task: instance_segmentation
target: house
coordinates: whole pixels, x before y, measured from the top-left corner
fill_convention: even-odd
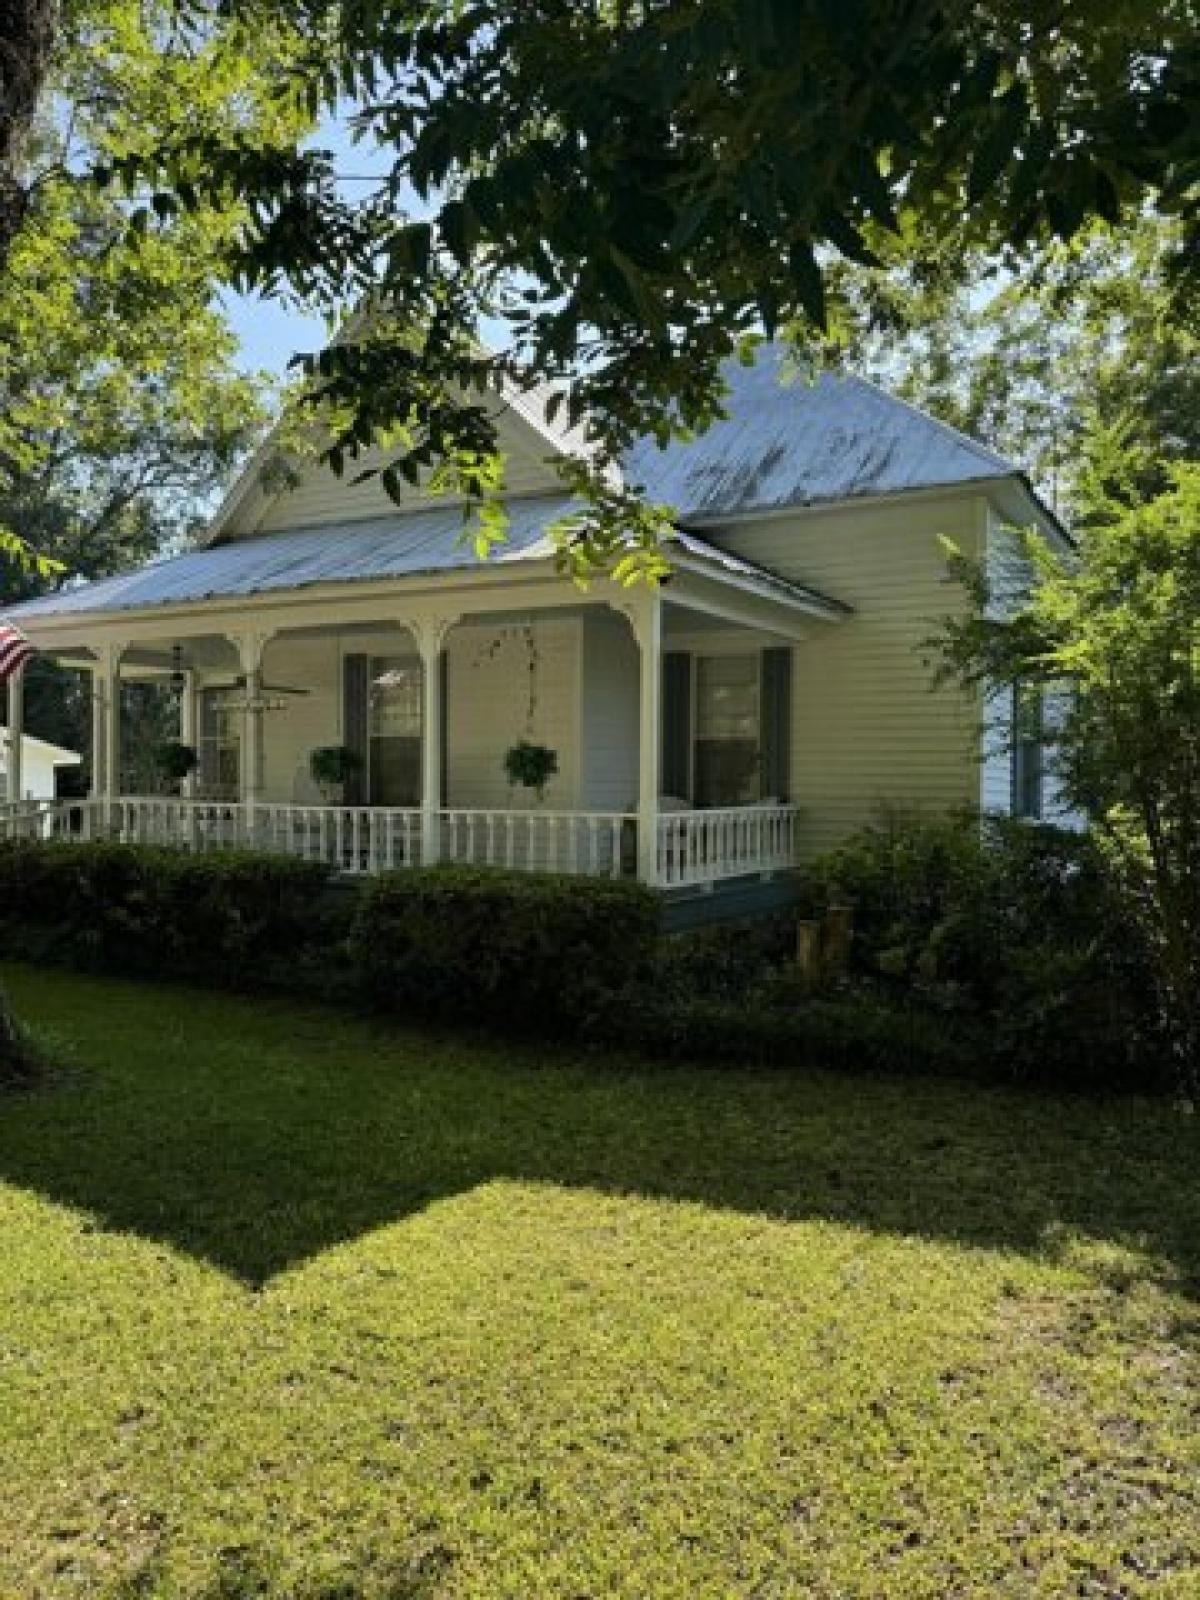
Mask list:
[[[1066,536],[1016,467],[977,443],[855,376],[787,382],[778,349],[766,345],[751,368],[731,368],[727,418],[693,443],[637,445],[623,463],[627,479],[676,511],[669,582],[624,589],[606,580],[581,590],[557,572],[549,530],[569,507],[550,462],[571,445],[530,395],[493,398],[507,460],[508,542],[488,560],[477,559],[458,504],[414,490],[395,505],[375,477],[351,482],[314,463],[285,488],[258,457],[235,483],[199,550],[9,609],[7,615],[39,649],[94,676],[94,794],[42,821],[43,830],[176,842],[193,848],[238,842],[328,859],[349,873],[448,859],[587,873],[632,874],[673,891],[768,879],[839,840],[886,805],[908,808],[1039,805],[1029,752],[1016,776],[1007,750],[981,759],[991,710],[950,686],[934,690],[925,639],[961,596],[948,581],[942,537],[1000,568],[1013,565],[1013,529],[1032,526],[1057,543]],[[168,678],[179,690],[182,739],[199,750],[199,770],[180,797],[125,794],[120,767],[119,683],[139,677]],[[520,739],[552,749],[558,765],[542,793],[510,784],[503,758]],[[309,776],[312,750],[336,744],[357,752],[363,766],[340,797],[324,795]]]
[[[22,799],[38,801],[54,801],[58,791],[58,774],[65,769],[80,767],[82,758],[79,753],[25,734],[22,739],[20,767],[20,795],[10,792],[10,780],[13,763],[10,736],[7,728],[0,726],[0,803]]]

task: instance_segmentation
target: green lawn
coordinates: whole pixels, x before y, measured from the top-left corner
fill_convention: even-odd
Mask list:
[[[8,974],[13,999],[66,1069],[52,1089],[0,1102],[0,1595],[419,1600],[435,1597],[729,1597],[1200,1596],[1200,1138],[1195,1119],[1133,1102],[1093,1105],[935,1083],[642,1068],[377,1028],[318,1010],[20,970]]]

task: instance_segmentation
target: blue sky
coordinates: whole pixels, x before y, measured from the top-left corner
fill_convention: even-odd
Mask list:
[[[279,300],[225,292],[219,298],[229,312],[231,323],[241,343],[241,365],[248,370],[264,369],[281,377],[294,354],[320,348],[327,338],[322,318],[309,316]],[[386,174],[391,165],[389,156],[372,145],[354,143],[344,117],[326,119],[311,140],[312,146],[333,150],[338,174]],[[348,193],[364,193],[364,185],[355,184]]]
[[[283,375],[292,354],[319,347],[324,337],[323,323],[284,306],[281,302],[228,293],[221,297],[241,345],[241,365],[248,370],[264,369],[276,375]]]

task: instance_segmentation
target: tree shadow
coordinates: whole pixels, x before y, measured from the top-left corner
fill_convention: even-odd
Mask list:
[[[666,1198],[788,1219],[820,1218],[886,1231],[1030,1253],[1078,1236],[1119,1247],[1149,1272],[1200,1290],[1200,1133],[1195,1120],[1150,1103],[1052,1098],[955,1083],[809,1073],[660,1068],[576,1053],[501,1046],[460,1036],[382,1028],[326,1010],[20,970],[12,975],[13,998],[68,1075],[53,1088],[0,1102],[0,1178],[90,1214],[101,1226],[167,1242],[254,1287],[335,1244],[417,1212],[437,1200],[501,1178]]]

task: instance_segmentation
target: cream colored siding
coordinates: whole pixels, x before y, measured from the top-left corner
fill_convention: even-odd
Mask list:
[[[355,462],[348,461],[341,479],[327,466],[319,462],[303,466],[295,484],[261,498],[254,497],[235,523],[236,537],[328,523],[343,523],[374,517],[396,515],[398,511],[446,503],[446,496],[436,496],[405,486],[401,503],[391,500],[378,473],[362,482],[355,482],[362,472],[386,465],[392,456],[372,450]],[[512,496],[546,491],[562,492],[561,482],[545,463],[550,447],[507,417],[500,425],[500,442],[506,453],[506,492]]]
[[[314,748],[341,743],[340,640],[335,634],[320,638],[279,637],[269,643],[264,654],[264,678],[268,685],[284,685],[310,689],[305,696],[279,696],[278,708],[264,713],[264,798],[270,802],[320,804],[323,797],[309,775],[309,758]]]
[[[631,811],[636,808],[638,790],[640,654],[627,621],[609,610],[589,612],[583,624],[583,716],[581,804],[588,810]]]
[[[830,847],[886,807],[936,811],[979,804],[978,712],[974,699],[948,686],[933,691],[930,652],[922,646],[941,618],[962,603],[960,591],[949,581],[939,536],[952,537],[968,555],[982,555],[986,513],[982,499],[963,494],[767,519],[706,535],[733,552],[809,584],[855,608],[853,617],[834,625],[818,625],[795,647],[793,674],[793,799],[802,808],[801,839],[806,854]]]
[[[537,803],[525,790],[510,791],[503,769],[504,752],[521,737],[547,744],[558,752],[560,773],[547,787],[545,807],[571,808],[579,804],[582,622],[574,618],[562,621],[476,623],[459,625],[448,634],[446,711],[448,734],[447,799],[451,806],[489,808],[523,807]],[[265,714],[264,798],[273,802],[320,803],[321,796],[307,773],[312,749],[343,741],[341,662],[346,653],[396,657],[417,656],[409,632],[396,628],[312,638],[280,637],[269,644],[264,659],[266,681],[310,689],[306,696],[284,697],[282,706]],[[636,718],[632,762],[636,772]]]
[[[581,694],[582,624],[578,618],[566,620],[460,625],[450,633],[447,643],[448,802],[453,807],[520,808],[537,805],[536,799],[527,789],[510,789],[502,764],[505,752],[522,737],[553,748],[559,756],[559,772],[546,788],[545,809],[570,809],[579,805],[580,776],[579,737]]]

